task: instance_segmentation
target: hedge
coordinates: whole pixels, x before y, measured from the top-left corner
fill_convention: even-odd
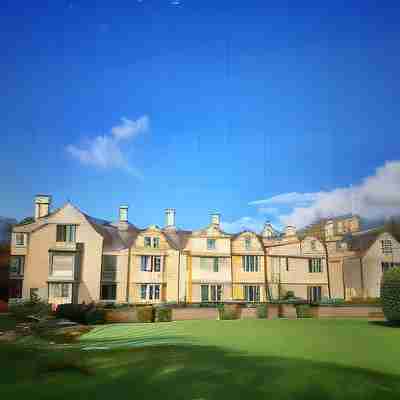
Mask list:
[[[396,267],[386,271],[383,275],[381,285],[381,298],[383,307],[383,311],[385,316],[387,320],[393,322],[400,323],[400,267]]]
[[[170,322],[172,319],[172,309],[168,307],[157,307],[155,310],[155,322]]]
[[[298,304],[294,307],[296,307],[296,312],[297,318],[312,318],[313,316],[311,309],[311,306],[307,304]]]
[[[262,319],[267,319],[268,317],[268,304],[258,304],[256,308],[257,318]]]
[[[218,307],[219,315],[219,319],[222,320],[233,320],[240,319],[241,315],[241,309],[240,305],[236,304],[223,304]]]

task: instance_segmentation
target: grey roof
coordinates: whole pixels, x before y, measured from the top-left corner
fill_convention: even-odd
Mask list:
[[[171,246],[178,250],[181,250],[185,248],[189,238],[191,236],[192,232],[192,231],[183,230],[171,229],[164,229],[162,230]]]
[[[350,250],[363,252],[368,250],[373,244],[375,242],[379,235],[383,233],[382,229],[376,228],[367,230],[353,233],[349,235],[345,236],[343,240],[348,244]]]

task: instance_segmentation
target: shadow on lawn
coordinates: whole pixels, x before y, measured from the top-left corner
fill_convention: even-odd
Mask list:
[[[400,395],[400,381],[398,376],[356,368],[343,367],[333,364],[294,359],[271,357],[261,357],[228,351],[216,347],[194,346],[157,346],[141,348],[86,352],[71,352],[67,357],[74,357],[89,369],[91,374],[84,376],[84,370],[80,369],[80,375],[70,369],[76,364],[67,362],[65,371],[59,368],[55,374],[50,368],[48,376],[42,375],[46,368],[39,368],[40,374],[34,375],[30,385],[26,380],[14,380],[18,385],[8,385],[9,393],[14,398],[21,398],[34,390],[36,398],[45,399],[69,399],[73,398],[114,399],[118,398],[167,400],[172,399],[197,400],[208,399],[229,400],[244,399],[248,400],[261,399],[321,399],[326,400],[341,399],[364,400],[381,399],[398,399]],[[37,355],[36,361],[31,353],[28,357],[33,364],[48,362],[53,358],[52,353]]]
[[[368,321],[369,324],[378,326],[396,328],[400,328],[400,321]]]

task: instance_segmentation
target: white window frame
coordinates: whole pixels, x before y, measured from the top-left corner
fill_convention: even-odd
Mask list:
[[[243,268],[244,272],[258,272],[259,270],[259,256],[253,255],[244,255],[246,256],[242,256],[242,258]]]
[[[211,238],[207,238],[207,250],[215,250],[216,248],[216,239]]]
[[[390,239],[385,239],[381,240],[381,248],[382,254],[386,255],[387,254],[393,254],[393,247],[392,240]]]
[[[162,287],[161,289],[161,284],[155,283],[157,284],[141,284],[140,287],[140,299],[146,301],[155,300],[157,301],[161,299],[161,293]]]
[[[309,273],[321,273],[323,272],[322,263],[322,259],[320,258],[313,258],[309,259],[309,266],[308,264]]]
[[[244,296],[246,301],[249,302],[253,302],[255,303],[260,302],[260,286],[258,285],[244,285]]]
[[[14,238],[15,246],[18,247],[25,247],[26,245],[26,235],[25,233],[17,232],[15,233],[14,234]],[[22,244],[18,239],[18,237],[22,237]]]
[[[214,303],[221,302],[223,298],[223,285],[221,284],[201,284],[200,287],[200,301],[204,303]],[[202,289],[203,287],[207,287],[207,300],[203,299],[202,293]]]

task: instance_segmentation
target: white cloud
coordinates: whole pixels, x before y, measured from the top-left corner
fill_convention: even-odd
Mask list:
[[[111,128],[111,132],[115,139],[120,140],[131,138],[143,132],[146,132],[149,128],[149,119],[146,114],[135,121],[125,118],[121,119],[122,123]]]
[[[369,220],[388,217],[400,214],[400,161],[386,162],[384,166],[378,168],[373,175],[366,178],[359,184],[351,187],[337,188],[330,191],[310,193],[294,193],[280,194],[269,199],[251,202],[250,205],[262,205],[269,204],[280,205],[292,209],[287,214],[281,214],[278,218],[283,225],[291,224],[301,228],[321,218],[329,218],[351,213],[357,214],[364,218]]]
[[[232,222],[221,222],[221,226],[223,230],[229,233],[236,233],[245,230],[249,230],[257,232],[260,232],[263,228],[264,223],[263,222],[251,217],[244,217]]]
[[[138,178],[142,177],[141,173],[134,167],[130,164],[120,145],[121,140],[127,140],[146,132],[149,128],[149,117],[145,115],[134,121],[123,117],[120,124],[111,128],[110,134],[98,136],[88,141],[84,146],[68,145],[66,151],[84,165],[89,165],[105,169],[115,168],[124,170]]]
[[[257,210],[261,213],[264,214],[276,215],[275,214],[279,213],[279,208],[275,207],[261,207]]]

